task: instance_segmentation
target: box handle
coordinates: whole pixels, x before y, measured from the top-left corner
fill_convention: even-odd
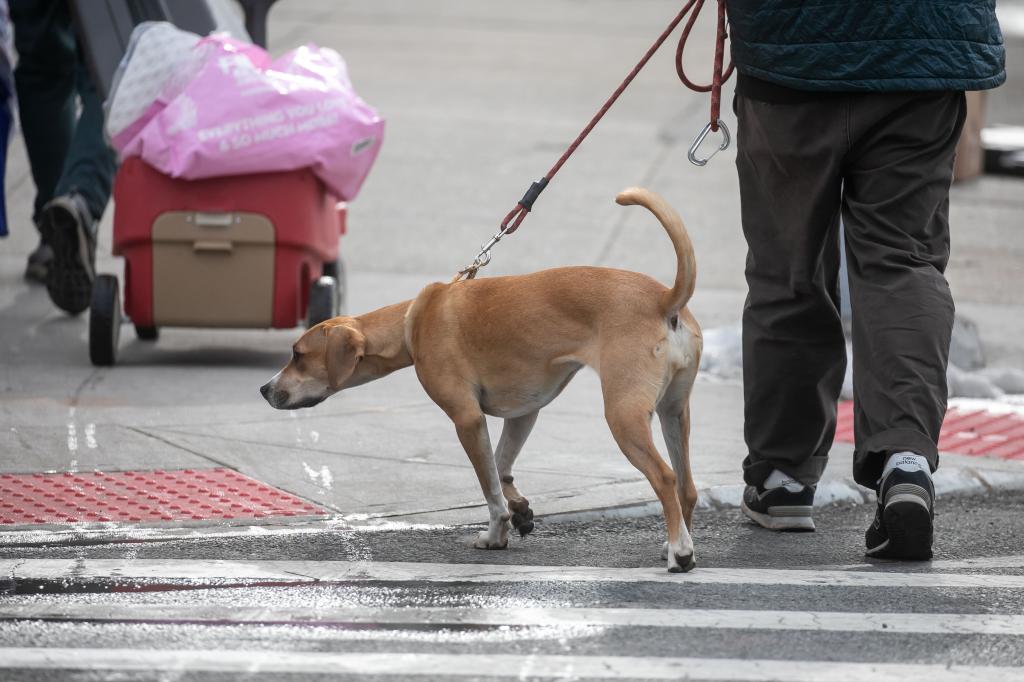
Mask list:
[[[193,248],[195,252],[231,253],[233,249],[232,241],[198,240],[193,243]]]
[[[200,212],[194,212],[194,221],[198,226],[217,227],[226,227],[232,225],[236,220],[234,213],[222,213]]]

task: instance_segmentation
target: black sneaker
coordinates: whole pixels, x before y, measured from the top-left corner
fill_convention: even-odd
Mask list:
[[[930,475],[923,471],[908,472],[894,467],[882,480],[878,494],[878,504],[874,521],[865,533],[866,555],[871,557],[910,560],[929,560],[932,556],[934,505],[934,488]]]
[[[793,492],[784,487],[765,489],[759,486],[747,485],[745,489],[741,509],[748,518],[765,528],[773,530],[803,532],[813,532],[815,527],[812,515],[815,487],[805,486],[800,492]]]
[[[25,280],[35,283],[44,284],[53,261],[53,252],[51,248],[41,240],[37,247],[28,257],[27,263],[24,275]]]
[[[85,202],[80,196],[73,194],[55,198],[44,207],[39,217],[39,226],[43,239],[53,251],[53,259],[46,277],[47,290],[55,305],[70,314],[76,315],[89,307],[94,277],[95,241],[94,222]]]

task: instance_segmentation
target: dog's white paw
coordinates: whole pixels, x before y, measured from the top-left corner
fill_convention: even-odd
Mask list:
[[[473,546],[477,549],[493,550],[498,549],[506,549],[508,543],[507,536],[503,539],[497,540],[492,539],[490,533],[487,531],[481,531],[474,542]]]
[[[667,572],[678,573],[690,572],[696,565],[693,551],[685,554],[673,551],[667,553]]]
[[[665,542],[663,546],[662,557],[667,563],[667,571],[676,573],[688,572],[696,566],[695,561],[692,541],[687,540],[676,543]]]

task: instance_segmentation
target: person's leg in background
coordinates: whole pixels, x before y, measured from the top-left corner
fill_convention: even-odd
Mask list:
[[[104,137],[104,120],[103,102],[93,83],[91,76],[80,52],[76,58],[75,88],[81,103],[81,112],[77,120],[62,172],[53,196],[80,195],[84,200],[91,216],[96,222],[100,219],[110,198],[113,179],[117,168],[115,155]]]
[[[45,269],[45,280],[49,294],[57,306],[70,313],[77,314],[88,307],[94,276],[96,227],[109,199],[116,166],[115,156],[104,140],[102,103],[76,44],[70,11],[63,0],[16,0],[11,6],[20,58],[16,76],[18,95],[22,102],[21,117],[32,173],[37,186],[35,218],[45,244],[52,252],[52,260]],[[27,274],[34,274],[31,257]]]
[[[738,168],[743,229],[748,246],[746,273],[749,290],[743,316],[743,345],[746,459],[743,464],[746,489],[742,507],[747,516],[766,527],[781,530],[814,530],[812,511],[814,488],[823,472],[834,435],[838,398],[845,370],[845,343],[838,305],[838,227],[841,179],[840,162],[846,148],[845,120],[837,114],[842,99],[831,98],[796,104],[772,104],[737,96]]]
[[[14,100],[13,91],[13,71],[6,55],[0,49],[0,181],[5,180],[8,145],[13,124],[13,104]],[[8,232],[5,194],[0,194],[0,237],[6,237]],[[3,0],[0,0],[0,13],[6,13],[6,9],[3,5]]]
[[[929,476],[938,466],[937,441],[946,410],[947,390],[946,372],[955,308],[944,272],[949,256],[948,198],[956,146],[965,115],[963,93],[945,93],[872,95],[855,99],[851,109],[851,146],[845,178],[843,205],[853,318],[853,365],[856,445],[853,474],[858,483],[880,492],[875,522],[865,535],[869,556],[920,559],[931,558],[934,489]]]
[[[104,120],[101,100],[93,84],[83,59],[79,54],[76,64],[75,82],[81,109],[61,175],[55,190],[55,196],[43,209],[39,219],[39,228],[44,238],[53,251],[54,260],[45,280],[52,301],[61,309],[71,314],[79,313],[89,307],[95,271],[96,234],[100,218],[109,200],[116,166],[114,154],[105,141],[103,132]]]
[[[15,61],[13,43],[13,29],[10,18],[7,0],[0,0],[0,181],[5,179],[8,146],[13,126],[13,117],[15,109],[15,103],[13,69]],[[6,207],[6,196],[0,196],[0,238],[6,237],[8,233]]]
[[[11,18],[15,28],[15,44],[18,55],[15,77],[21,128],[37,193],[33,209],[33,220],[37,226],[43,206],[52,199],[66,159],[76,121],[75,84],[76,49],[68,12],[67,3],[35,0],[10,0]],[[43,242],[29,257],[26,279],[43,283],[52,260],[52,251]]]

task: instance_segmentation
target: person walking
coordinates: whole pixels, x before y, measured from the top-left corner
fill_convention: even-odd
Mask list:
[[[102,105],[76,41],[69,4],[66,0],[9,0],[18,59],[14,77],[23,135],[36,191],[33,219],[41,234],[40,244],[27,259],[26,280],[44,282],[51,298],[60,309],[75,315],[89,307],[93,282],[97,225],[109,200],[116,166],[115,155],[104,139]]]
[[[955,306],[944,273],[950,254],[948,203],[955,151],[966,112],[964,91],[993,88],[1005,81],[1004,52],[993,0],[873,2],[869,0],[799,3],[776,0],[727,0],[732,56],[738,71],[735,103],[742,227],[748,247],[745,269],[749,292],[742,315],[745,416],[744,513],[758,524],[774,530],[813,530],[812,503],[833,439],[846,360],[845,342],[839,307],[839,222],[844,224],[852,319],[855,449],[853,471],[856,482],[879,493],[875,521],[865,532],[866,552],[871,557],[923,560],[932,557],[934,492],[931,475],[939,465],[937,442],[947,403],[946,371]]]
[[[13,32],[10,20],[7,0],[0,0],[0,180],[5,179],[8,146],[13,128],[13,118],[16,107],[13,80],[13,66],[15,61],[13,43]],[[8,233],[7,225],[6,196],[0,195],[0,238],[6,237]]]

